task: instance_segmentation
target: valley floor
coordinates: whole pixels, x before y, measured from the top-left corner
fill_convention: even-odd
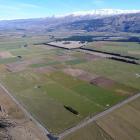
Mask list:
[[[101,112],[106,110],[119,103],[139,93],[140,89],[139,82],[140,84],[140,65],[137,65],[109,59],[95,54],[91,54],[83,52],[79,52],[78,50],[73,50],[51,47],[41,42],[50,42],[50,36],[25,36],[27,37],[19,36],[14,38],[8,37],[9,41],[5,40],[5,38],[0,38],[0,79],[1,83],[15,100],[23,107],[45,128],[52,134],[58,136],[62,133],[71,128],[77,126],[77,124],[82,123],[85,119],[94,117]],[[24,129],[25,132],[30,130],[33,131],[31,135],[35,139],[44,140],[45,138],[38,127],[27,117],[21,110],[17,111],[15,110],[16,106],[12,108],[1,98],[0,104],[6,108],[11,108],[7,111],[9,116],[10,116],[21,124],[20,120],[23,122],[27,122],[27,126],[23,124],[20,128]],[[108,138],[113,138],[100,128],[99,131],[101,136]],[[136,45],[136,51],[140,51],[138,47],[140,44],[132,43],[131,45]],[[93,130],[99,127],[99,123],[96,122],[95,126],[93,126]],[[129,54],[127,52],[132,46],[131,46],[125,50],[125,54]],[[121,47],[122,44],[115,43],[114,45]],[[139,53],[134,56],[139,58]],[[78,45],[79,48],[79,41],[74,44]],[[16,132],[10,131],[12,135]],[[95,47],[90,44],[90,48]],[[128,45],[124,43],[124,47]],[[19,115],[19,113],[23,113],[23,115]],[[29,132],[29,140],[31,138]],[[68,45],[68,42],[63,42]],[[29,128],[25,128],[28,126],[29,121]],[[32,124],[36,127],[31,127]],[[34,131],[40,132],[39,134]],[[107,47],[105,51],[108,51]],[[23,133],[23,139],[25,138]],[[21,129],[18,129],[17,132]]]
[[[131,139],[139,140],[140,138],[140,132],[139,134],[140,128],[140,105],[140,94],[136,95],[138,96],[134,96],[137,98],[132,98],[129,103],[128,101],[127,103],[127,99],[124,105],[105,115],[87,124],[71,133],[70,133],[65,137],[61,139],[65,140],[133,140]]]

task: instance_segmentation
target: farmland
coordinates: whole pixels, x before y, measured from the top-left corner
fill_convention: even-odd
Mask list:
[[[84,139],[91,140],[89,139],[96,140],[112,140],[116,139],[123,140],[130,140],[134,139],[138,140],[140,137],[139,131],[140,127],[139,125],[140,121],[139,119],[140,115],[140,110],[139,106],[140,102],[140,98],[138,98],[133,101],[112,112],[105,116],[93,122],[78,130],[64,138],[63,140],[86,140]]]
[[[120,83],[121,83],[134,88],[139,89],[140,78],[138,78],[136,74],[139,73],[140,67],[140,66],[135,66],[135,65],[133,66],[129,64],[125,64],[121,62],[117,62],[112,60],[105,60],[101,59],[103,60],[98,60],[93,62],[89,62],[85,64],[82,64],[76,65],[76,68],[81,68],[85,69],[90,72],[95,74],[95,73],[99,75],[105,76]]]
[[[86,44],[87,43],[82,43],[79,41],[55,41],[57,42],[53,42],[49,43],[50,45],[64,48],[69,49],[74,49],[79,48]]]
[[[6,90],[0,85],[0,105],[1,109],[0,114],[0,122],[1,126],[0,131],[0,139],[3,140],[7,139],[11,139],[12,136],[12,139],[18,140],[20,136],[20,140],[31,139],[35,139],[48,140],[47,136],[46,135],[42,130],[41,128],[37,126],[35,122],[26,114],[16,102],[12,100],[12,99],[8,94]]]
[[[88,43],[89,44],[85,47],[87,48],[96,49],[94,50],[104,51],[112,53],[117,53],[123,55],[127,55],[135,57],[140,58],[140,44],[137,42],[115,42],[100,41],[96,42]]]
[[[140,88],[139,86],[140,80],[138,76],[140,73],[140,65],[134,65],[107,59],[102,57],[81,52],[77,50],[67,50],[49,46],[42,43],[43,42],[49,42],[51,39],[47,35],[45,36],[22,37],[16,38],[9,38],[9,42],[2,38],[1,37],[0,50],[0,73],[1,71],[0,80],[1,82],[20,103],[27,111],[31,113],[33,117],[37,120],[53,134],[57,135],[61,133],[65,130],[72,127],[85,120],[105,110],[131,96],[139,92]],[[104,132],[95,124],[90,126],[95,131],[96,127],[99,134],[99,139],[103,135],[107,138],[111,138]],[[66,105],[78,112],[78,116],[74,114],[65,108]],[[137,51],[138,46],[133,49]]]

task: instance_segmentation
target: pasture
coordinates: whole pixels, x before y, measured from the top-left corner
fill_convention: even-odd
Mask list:
[[[133,101],[127,104],[103,117],[91,123],[69,135],[62,139],[65,140],[88,140],[115,140],[113,139],[120,140],[133,140],[131,139],[139,140],[140,138],[139,129],[140,131],[140,119],[139,121],[140,113],[140,98],[138,98]]]
[[[140,74],[140,67],[137,65],[133,65],[115,61],[101,58],[99,56],[91,55],[80,52],[67,50],[51,47],[47,45],[33,45],[36,43],[46,42],[51,40],[47,36],[39,37],[27,37],[23,38],[9,39],[9,42],[1,39],[0,48],[0,53],[2,56],[0,59],[0,72],[2,73],[0,76],[0,81],[23,106],[45,127],[49,129],[53,134],[58,134],[69,128],[74,126],[81,122],[85,119],[94,115],[114,105],[130,96],[137,93],[140,89],[139,85],[140,81],[136,74]],[[75,110],[78,111],[79,115],[76,115],[66,109],[64,106],[69,106]],[[2,54],[7,55],[5,59]],[[101,132],[101,134],[105,132]]]
[[[112,53],[117,53],[122,55],[126,55],[135,57],[140,58],[140,44],[136,42],[116,42],[98,41],[96,42],[92,42],[87,44],[86,47],[87,48],[98,50],[100,51],[104,51]]]
[[[139,87],[140,79],[140,78],[136,75],[140,73],[140,66],[138,65],[127,64],[122,62],[118,62],[113,60],[105,59],[101,59],[96,61],[88,62],[83,64],[79,64],[75,66],[74,67],[83,69],[94,74],[100,75],[106,77],[107,77],[117,82],[133,88],[136,89],[140,90],[140,85]]]
[[[32,113],[34,117],[52,132],[57,134],[61,132],[67,128],[69,128],[75,125],[80,121],[89,115],[93,115],[109,107],[106,105],[108,104],[111,106],[121,100],[127,96],[120,96],[110,91],[88,84],[85,82],[64,74],[60,72],[55,72],[46,75],[42,74],[34,73],[30,71],[23,71],[21,72],[7,74],[0,77],[3,83],[11,92],[21,103],[26,109]],[[75,109],[79,112],[79,116],[76,116],[64,109],[64,105],[69,105]]]

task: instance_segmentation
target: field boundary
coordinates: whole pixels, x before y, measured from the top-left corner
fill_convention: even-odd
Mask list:
[[[18,106],[25,114],[28,118],[32,120],[42,131],[44,134],[44,136],[45,134],[47,139],[48,137],[46,136],[51,135],[49,131],[36,120],[23,106],[18,102],[14,96],[12,96],[12,95],[8,90],[1,82],[0,80],[0,88],[1,88],[6,92],[4,93],[8,93],[7,94]]]
[[[139,96],[140,98],[140,93],[137,93],[137,94],[128,98],[121,102],[106,110],[96,115],[91,118],[88,119],[83,122],[80,123],[74,127],[73,127],[69,129],[68,129],[62,133],[60,134],[59,135],[60,140],[61,139],[74,132],[77,130],[80,130],[78,129],[82,128],[87,125],[97,120],[110,113],[126,104],[138,98]]]

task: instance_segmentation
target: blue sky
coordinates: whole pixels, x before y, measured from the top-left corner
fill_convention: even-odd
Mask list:
[[[96,9],[125,9],[129,10],[133,9],[140,10],[140,0],[0,0],[0,19],[16,19],[31,18],[44,17],[56,15],[61,15],[74,12],[81,11],[86,11]]]

